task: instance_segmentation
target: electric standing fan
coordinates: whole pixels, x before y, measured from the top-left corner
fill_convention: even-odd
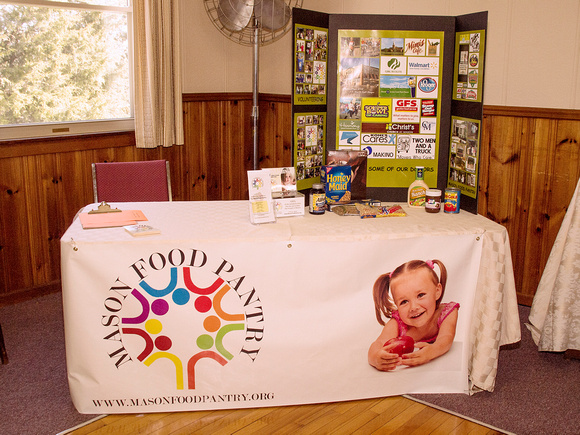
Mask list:
[[[259,46],[267,45],[279,39],[286,34],[291,27],[292,7],[301,7],[303,0],[204,0],[204,6],[212,22],[220,32],[233,41],[239,44],[253,47],[253,102],[252,117],[253,127],[252,131],[254,151],[253,168],[258,170],[258,122],[259,118],[258,99],[258,58]]]

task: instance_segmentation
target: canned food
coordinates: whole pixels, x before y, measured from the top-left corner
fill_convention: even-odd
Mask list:
[[[457,188],[445,188],[444,205],[444,212],[449,213],[460,213],[460,197],[461,191]]]

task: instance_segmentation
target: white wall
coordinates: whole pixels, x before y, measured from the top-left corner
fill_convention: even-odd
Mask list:
[[[406,15],[435,15],[454,16],[488,10],[488,26],[484,104],[529,107],[580,109],[580,0],[326,0],[303,0],[303,8],[328,13]],[[236,44],[225,37],[211,23],[201,0],[182,0],[182,21],[184,84],[184,93],[252,92],[252,48]],[[260,93],[289,94],[291,90],[292,64],[292,41],[290,32],[281,39],[260,49]]]

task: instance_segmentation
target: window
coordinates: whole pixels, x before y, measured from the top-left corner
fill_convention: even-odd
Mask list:
[[[72,0],[64,1],[38,0],[0,1],[0,139],[10,139],[134,129],[133,111],[132,58],[132,0]]]

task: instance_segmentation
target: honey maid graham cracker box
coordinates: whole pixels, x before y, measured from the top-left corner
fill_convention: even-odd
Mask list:
[[[324,185],[326,194],[326,204],[348,203],[351,199],[351,183],[352,175],[351,168],[348,164],[343,166],[322,166],[321,175],[321,183]]]

